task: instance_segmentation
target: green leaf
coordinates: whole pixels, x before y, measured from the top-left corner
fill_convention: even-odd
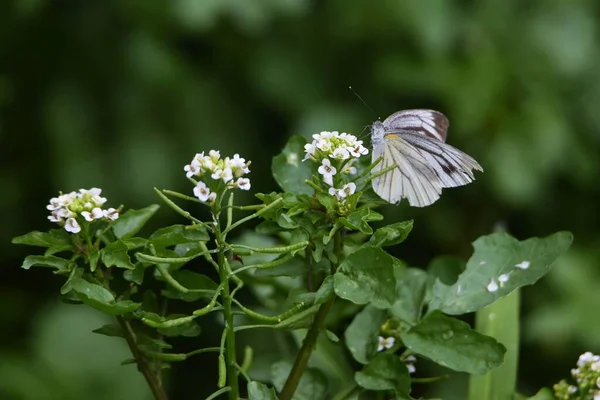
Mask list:
[[[376,352],[380,328],[386,318],[386,311],[367,305],[362,311],[357,314],[346,330],[344,334],[346,345],[354,358],[359,362],[363,364],[367,364],[371,358]]]
[[[194,321],[189,321],[189,322],[179,325],[167,328],[161,328],[157,331],[162,335],[168,337],[182,336],[187,337],[196,337],[201,333],[201,329],[198,323]],[[187,316],[183,314],[174,314],[167,316],[166,320],[174,319]]]
[[[326,400],[327,385],[327,381],[324,375],[318,370],[314,368],[307,368],[304,372],[292,400]],[[272,365],[271,372],[272,381],[275,387],[280,392],[291,370],[292,364],[287,361],[280,361]]]
[[[451,285],[455,283],[460,275],[465,269],[465,261],[455,256],[438,256],[431,261],[427,269],[429,277],[429,286],[432,288],[436,280],[440,280],[444,285]]]
[[[377,229],[367,244],[367,245],[379,247],[392,246],[403,242],[407,238],[413,227],[413,220],[394,223],[381,228]]]
[[[468,324],[457,319],[446,316],[437,311],[426,316],[415,326],[408,331],[401,333],[401,338],[406,346],[414,352],[422,355],[443,366],[456,371],[466,372],[472,374],[484,374],[502,364],[506,348],[494,339],[472,330]]]
[[[306,271],[306,267],[302,259],[294,258],[278,266],[270,268],[254,269],[254,277],[267,277],[288,276],[292,277],[305,275]],[[285,254],[277,258],[283,258],[287,256]]]
[[[313,305],[322,304],[326,302],[326,301],[334,295],[334,281],[333,277],[329,274],[324,280],[319,288],[316,293]]]
[[[142,263],[137,263],[134,269],[132,270],[126,270],[123,272],[123,276],[125,280],[136,283],[138,285],[142,285],[145,271],[145,268]]]
[[[371,247],[365,247],[348,256],[342,263],[334,275],[334,288],[337,295],[356,304],[365,304],[370,303],[379,308],[388,308],[392,306],[396,297],[396,280],[394,274],[394,265],[397,265],[397,260],[379,248]]]
[[[129,210],[119,217],[113,224],[112,229],[115,235],[119,239],[128,238],[133,236],[142,229],[146,222],[158,211],[159,207],[158,205],[152,205],[139,210]]]
[[[345,218],[340,218],[339,220],[343,225],[352,230],[357,230],[366,235],[369,235],[373,233],[373,231],[368,222],[373,221],[378,221],[384,218],[382,215],[365,207],[363,207],[353,212]]]
[[[482,376],[470,375],[469,392],[469,400],[483,399],[496,400],[509,399],[516,391],[519,342],[519,324],[520,290],[515,290],[509,295],[484,308],[476,313],[476,331],[494,338],[508,348],[504,359],[504,363],[498,368]]]
[[[476,311],[507,295],[514,290],[522,286],[533,284],[548,272],[553,262],[562,254],[568,250],[572,241],[572,235],[567,232],[560,232],[544,238],[532,238],[521,242],[504,232],[500,232],[478,238],[473,244],[475,250],[473,256],[469,259],[466,269],[459,277],[456,283],[451,286],[447,286],[438,281],[433,286],[430,306],[432,310],[438,309],[447,314],[457,315]],[[508,278],[505,282],[500,282],[500,277]]]
[[[327,212],[331,214],[336,214],[339,203],[336,199],[336,198],[331,195],[327,193],[318,193],[317,192],[316,197],[320,204],[324,206],[326,208]]]
[[[278,184],[284,191],[296,194],[312,194],[314,190],[303,181],[311,178],[313,166],[311,161],[302,162],[304,155],[304,146],[307,142],[301,135],[294,135],[289,140],[282,152],[273,158],[272,165],[273,176]]]
[[[70,272],[75,265],[73,261],[68,260],[54,256],[42,256],[32,255],[25,258],[21,267],[26,270],[30,269],[33,266],[55,268],[57,274],[66,273]]]
[[[527,399],[524,395],[523,398],[525,398],[528,400],[554,400],[556,399],[554,395],[552,390],[548,388],[541,388],[535,395],[531,397],[527,397]]]
[[[84,303],[105,313],[111,315],[118,315],[131,312],[138,308],[140,304],[127,300],[116,301],[112,293],[102,286],[88,282],[86,280],[79,278],[72,279],[70,284],[72,289],[80,300]]]
[[[44,247],[48,248],[47,255],[72,248],[72,239],[70,234],[63,229],[54,229],[47,232],[34,231],[21,236],[16,237],[12,239],[12,244],[20,244],[34,246]]]
[[[189,226],[181,225],[173,225],[165,228],[159,229],[152,234],[148,240],[157,248],[164,248],[176,245],[192,242],[208,241],[210,238],[206,228],[203,226],[198,224]]]
[[[248,383],[247,387],[248,395],[248,400],[278,400],[274,389],[270,388],[266,385],[257,381],[253,381]]]
[[[167,297],[167,298],[180,300],[188,302],[193,302],[198,300],[201,298],[212,297],[218,286],[212,279],[204,275],[187,270],[180,270],[172,274],[176,281],[186,288],[192,290],[203,290],[203,292],[199,292],[183,293],[170,286],[166,289],[162,291],[163,296]]]
[[[428,275],[424,270],[413,268],[395,268],[396,284],[396,299],[390,311],[395,316],[411,324],[415,324],[420,318],[425,301]]]
[[[111,337],[125,337],[122,329],[120,325],[112,324],[108,324],[106,325],[105,325],[100,328],[93,330],[92,332],[103,335]]]
[[[119,240],[109,244],[103,249],[100,251],[102,260],[106,267],[110,267],[114,266],[118,268],[122,268],[131,270],[135,269],[128,254],[128,247],[123,241]]]
[[[388,353],[379,353],[373,360],[360,371],[355,373],[355,380],[358,385],[366,389],[379,391],[384,390],[392,390],[398,395],[407,398],[409,395],[411,382],[408,370],[403,361],[396,355]]]

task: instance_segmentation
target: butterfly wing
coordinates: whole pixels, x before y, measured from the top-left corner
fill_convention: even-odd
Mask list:
[[[455,187],[465,185],[473,181],[474,177],[473,170],[483,171],[482,167],[471,157],[465,153],[443,142],[428,137],[423,135],[410,133],[402,133],[400,136],[409,143],[426,159],[428,164],[439,179],[443,188]]]
[[[373,173],[396,165],[396,168],[372,181],[373,190],[382,198],[391,203],[397,203],[403,198],[407,198],[411,206],[422,207],[432,204],[440,197],[442,184],[434,170],[428,165],[428,161],[419,150],[406,141],[399,135],[387,135],[384,142],[374,147],[372,154],[373,162],[383,155],[383,160],[374,168]]]
[[[386,133],[402,133],[406,132],[420,134],[440,141],[445,142],[449,125],[449,122],[445,115],[437,111],[424,109],[407,110],[399,111],[391,115],[382,122]]]

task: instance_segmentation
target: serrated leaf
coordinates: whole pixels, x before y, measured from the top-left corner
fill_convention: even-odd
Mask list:
[[[376,352],[380,328],[386,318],[386,312],[368,304],[364,309],[357,314],[346,330],[344,334],[346,345],[354,358],[359,362],[366,365]]]
[[[266,385],[257,381],[253,381],[248,383],[247,387],[248,395],[248,400],[278,400],[274,389],[270,388]]]
[[[290,192],[296,194],[312,194],[314,190],[303,181],[311,178],[313,166],[311,161],[302,162],[304,155],[304,146],[307,142],[301,135],[295,135],[290,138],[282,152],[273,158],[272,165],[273,176],[280,187],[286,192]]]
[[[54,256],[43,256],[33,255],[31,256],[27,256],[24,260],[21,268],[28,270],[33,266],[54,268],[56,269],[55,273],[66,273],[70,272],[75,265],[75,263],[69,260],[68,260]]]
[[[91,332],[111,337],[124,337],[124,334],[122,329],[120,325],[112,324],[109,324],[105,325],[100,328],[94,330]]]
[[[416,325],[409,330],[401,333],[401,338],[406,346],[415,353],[420,354],[443,366],[456,371],[466,372],[472,374],[484,374],[502,364],[506,348],[494,339],[473,330],[468,324],[457,319],[443,315],[438,310],[426,316]]]
[[[122,241],[118,240],[109,244],[103,249],[100,251],[101,255],[101,259],[106,267],[114,267],[132,270],[136,268],[132,263],[130,258],[128,254],[128,246]]]
[[[375,232],[371,237],[367,245],[379,247],[392,246],[403,242],[407,238],[413,227],[413,220],[409,220],[391,224],[378,229]]]
[[[360,371],[355,373],[355,380],[359,386],[369,390],[381,391],[384,390],[393,390],[396,394],[407,398],[410,391],[410,378],[408,369],[402,360],[396,355],[388,353],[379,353],[373,360]]]
[[[150,236],[148,240],[157,248],[164,248],[172,246],[191,242],[208,241],[210,238],[208,233],[205,227],[201,225],[183,226],[185,225],[173,225],[168,227],[159,229]]]
[[[567,232],[560,232],[545,238],[533,238],[523,241],[519,241],[504,232],[500,232],[478,238],[473,244],[475,250],[473,256],[469,259],[466,269],[459,277],[456,283],[451,286],[447,286],[438,281],[433,285],[430,309],[438,309],[447,314],[456,315],[476,311],[505,296],[521,286],[533,284],[548,272],[550,267],[559,256],[568,250],[572,241],[572,235]],[[507,279],[503,283],[502,278]]]
[[[151,205],[139,210],[129,210],[123,214],[116,220],[112,226],[112,229],[115,235],[119,239],[128,238],[133,236],[142,229],[148,220],[158,211],[159,207],[158,205]]]
[[[318,370],[314,368],[307,368],[304,372],[301,378],[296,391],[292,399],[295,400],[326,400],[327,384],[326,377]],[[271,372],[272,381],[275,387],[280,392],[292,368],[292,364],[287,361],[280,361],[272,365]]]
[[[353,230],[357,230],[366,235],[371,235],[373,231],[368,222],[373,221],[378,221],[384,218],[382,215],[366,207],[364,207],[350,213],[346,218],[340,218],[339,221],[345,226],[349,229]]]
[[[127,300],[116,301],[112,293],[102,286],[88,282],[86,280],[79,278],[71,279],[70,286],[80,300],[86,304],[103,312],[110,315],[118,315],[131,312],[138,308],[140,304]]]
[[[425,271],[415,268],[395,268],[396,283],[396,300],[390,310],[391,314],[410,324],[416,323],[420,318],[425,301],[428,275]]]
[[[388,308],[392,306],[395,300],[396,280],[394,274],[394,265],[397,264],[394,258],[379,248],[373,247],[365,247],[348,256],[342,263],[334,275],[334,288],[337,295],[356,304],[365,304],[370,303],[379,308]]]

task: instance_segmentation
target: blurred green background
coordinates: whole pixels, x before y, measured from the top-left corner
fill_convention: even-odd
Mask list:
[[[139,208],[158,201],[152,190],[154,186],[192,193],[182,168],[198,152],[215,148],[228,155],[238,152],[252,162],[252,193],[278,190],[270,174],[271,158],[278,153],[292,133],[307,135],[324,130],[347,131],[368,139],[365,126],[402,108],[433,108],[446,113],[451,123],[448,142],[475,157],[485,169],[470,186],[445,191],[440,201],[422,210],[402,206],[384,209],[389,221],[415,218],[415,229],[407,242],[393,251],[414,266],[425,266],[435,255],[448,254],[469,257],[472,240],[501,226],[520,239],[565,229],[575,233],[575,245],[544,280],[523,291],[523,322],[519,388],[528,395],[567,376],[578,355],[585,350],[600,353],[600,272],[600,183],[600,3],[592,0],[479,1],[395,0],[362,1],[358,0],[174,0],[86,1],[10,0],[0,2],[0,123],[1,181],[0,350],[0,399],[149,399],[149,394],[134,367],[118,365],[128,355],[123,342],[90,333],[107,321],[104,316],[86,308],[61,305],[57,295],[62,280],[44,270],[23,271],[18,266],[31,249],[9,244],[12,237],[37,229],[50,229],[45,204],[58,192],[100,186],[112,206]],[[172,369],[170,380],[172,399],[200,399],[213,391],[216,377],[214,356],[202,355]],[[207,321],[195,347],[214,345],[219,336]],[[165,207],[153,221],[155,227],[182,221]],[[463,398],[459,389],[439,387],[437,395],[445,399]],[[270,346],[271,335],[253,339],[259,349]],[[375,111],[370,111],[347,88],[351,85]],[[253,202],[251,193],[240,201]]]

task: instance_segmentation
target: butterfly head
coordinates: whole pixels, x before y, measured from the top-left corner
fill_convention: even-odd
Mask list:
[[[383,124],[379,119],[372,124],[371,129],[371,139],[373,146],[383,143],[385,134],[385,129]]]

